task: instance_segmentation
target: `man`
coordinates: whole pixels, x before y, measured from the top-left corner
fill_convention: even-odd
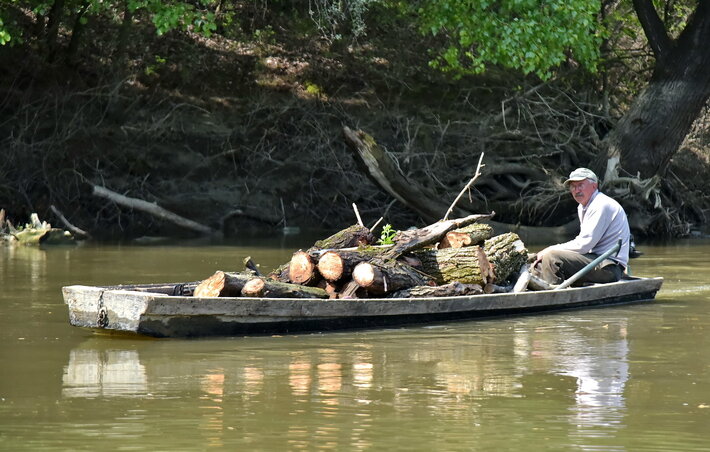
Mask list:
[[[571,173],[564,184],[578,203],[578,213],[580,221],[580,232],[573,240],[548,247],[538,253],[531,272],[551,284],[560,284],[590,263],[600,255],[609,250],[621,239],[622,244],[618,253],[604,260],[577,282],[604,283],[618,281],[623,275],[628,263],[629,253],[630,231],[626,214],[619,203],[598,190],[598,179],[595,173],[586,168],[578,168]]]

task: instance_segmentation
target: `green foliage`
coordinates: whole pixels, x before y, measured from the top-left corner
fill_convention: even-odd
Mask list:
[[[380,237],[377,241],[378,244],[383,245],[389,245],[394,244],[394,238],[398,231],[392,228],[391,224],[387,224],[383,226]]]
[[[8,30],[7,30],[1,17],[0,18],[0,45],[4,45],[7,43],[11,40],[11,36]]]
[[[480,0],[476,1],[438,0],[434,2],[422,0],[409,4],[418,17],[421,32],[446,37],[443,48],[431,50],[435,55],[432,66],[459,75],[484,72],[491,65],[506,67],[519,70],[526,74],[533,73],[544,79],[551,78],[554,69],[569,58],[573,58],[582,66],[591,72],[596,72],[599,59],[599,49],[605,31],[597,17],[601,9],[601,0]]]

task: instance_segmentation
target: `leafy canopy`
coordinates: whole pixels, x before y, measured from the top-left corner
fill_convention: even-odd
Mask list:
[[[596,72],[599,59],[599,51],[604,32],[598,17],[601,7],[601,0],[444,0],[430,1],[422,0],[410,4],[417,16],[422,31],[446,38],[441,49],[432,49],[437,57],[431,62],[433,66],[459,75],[484,72],[491,65],[521,70],[524,74],[534,73],[543,79],[551,78],[553,69],[570,58],[591,72]]]

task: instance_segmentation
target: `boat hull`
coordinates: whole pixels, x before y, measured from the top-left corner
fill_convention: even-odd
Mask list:
[[[189,337],[276,334],[390,326],[469,319],[483,317],[512,315],[566,309],[648,301],[652,301],[663,283],[663,278],[637,278],[614,283],[567,289],[450,297],[397,299],[392,298],[366,299],[292,299],[225,297],[221,298],[202,298],[168,295],[164,289],[175,285],[155,285],[153,292],[150,286],[127,286],[111,287],[69,286],[63,288],[64,299],[69,309],[70,323],[75,326],[112,331],[121,331],[156,337]]]

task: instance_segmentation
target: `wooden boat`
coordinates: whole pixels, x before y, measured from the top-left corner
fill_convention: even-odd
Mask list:
[[[430,298],[313,299],[221,297],[196,297],[172,294],[186,293],[185,288],[194,287],[197,283],[175,284],[135,285],[100,287],[77,285],[63,287],[64,302],[68,305],[70,321],[74,326],[110,331],[130,332],[153,337],[183,337],[276,334],[390,326],[469,319],[490,316],[503,316],[575,308],[612,305],[653,300],[663,282],[663,278],[627,278],[619,282],[561,289]]]

